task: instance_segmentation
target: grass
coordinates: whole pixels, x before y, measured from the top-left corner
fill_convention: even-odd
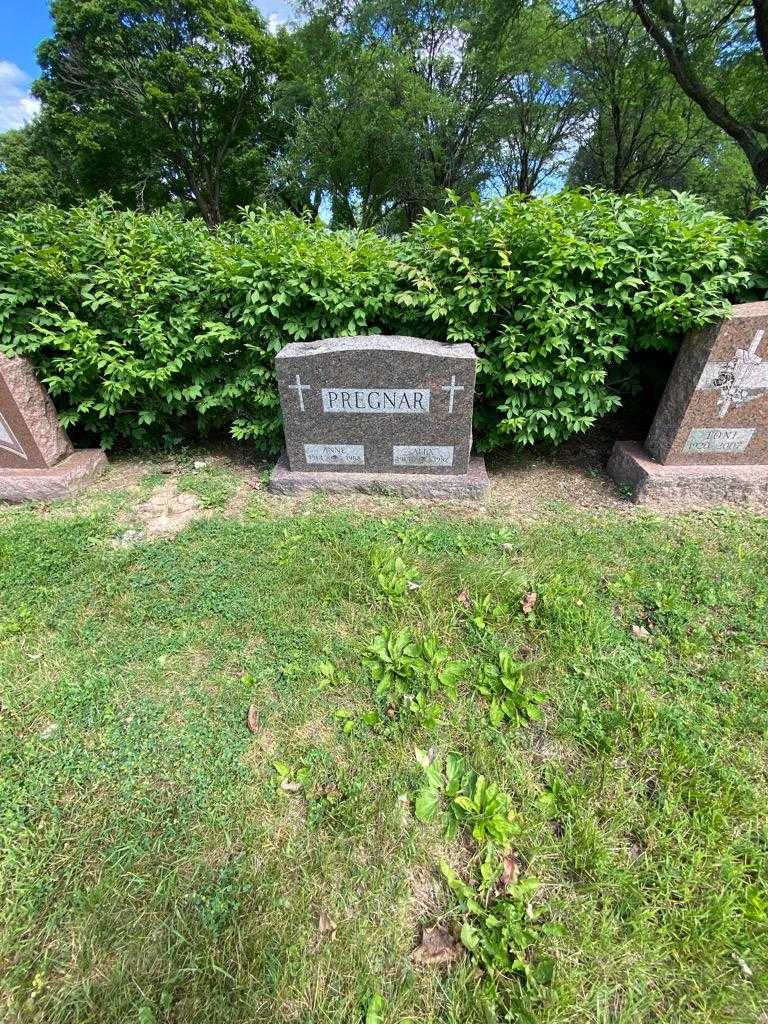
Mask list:
[[[214,514],[166,542],[114,549],[120,496],[101,505],[0,511],[0,659],[2,747],[0,786],[0,1016],[4,1021],[245,1024],[256,1021],[486,1022],[490,1020],[553,1022],[752,1022],[764,1020],[768,994],[768,784],[766,780],[768,521],[754,516],[719,513],[664,518],[560,512],[525,528],[492,520],[468,522],[417,512],[389,520],[342,511],[319,499],[294,515],[275,518],[254,498],[240,522]],[[461,910],[436,870],[442,858],[467,880],[476,869],[471,842],[415,819],[412,802],[424,779],[413,748],[457,751],[510,795],[515,812],[513,846],[525,880],[538,879],[529,914],[533,939],[522,954],[530,965],[552,963],[552,977],[502,975],[494,1010],[481,974],[467,955],[446,969],[415,966],[410,957],[424,927],[461,924]],[[364,660],[369,643],[384,627],[437,637],[467,667],[455,701],[438,692],[439,722],[430,728],[378,698]],[[490,725],[488,700],[468,685],[503,648],[515,654],[527,686],[544,695],[541,721]],[[488,595],[501,608],[473,624],[472,607]],[[227,483],[205,480],[212,507],[223,503]],[[522,615],[520,597],[533,590],[540,596],[531,615]],[[332,938],[317,927],[322,911],[338,925]],[[397,572],[422,585],[397,594]],[[300,792],[282,790],[281,777],[301,782]],[[251,704],[257,732],[245,727]]]

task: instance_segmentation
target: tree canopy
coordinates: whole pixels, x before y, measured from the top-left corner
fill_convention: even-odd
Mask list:
[[[620,193],[691,189],[734,217],[748,215],[758,207],[768,185],[768,0],[498,0],[297,0],[295,21],[272,34],[249,0],[52,0],[53,34],[39,48],[40,77],[33,87],[42,109],[33,123],[0,137],[0,209],[17,209],[45,201],[66,207],[104,192],[126,208],[153,209],[172,203],[202,216],[212,230],[245,204],[320,214],[337,226],[374,228],[381,233],[397,233],[416,221],[424,209],[443,209],[448,195],[554,191],[564,184],[602,187]]]

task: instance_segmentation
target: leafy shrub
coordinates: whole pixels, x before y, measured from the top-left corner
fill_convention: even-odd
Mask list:
[[[674,347],[683,332],[721,315],[727,298],[745,294],[768,278],[768,226],[732,223],[686,197],[633,198],[567,192],[538,200],[515,197],[428,214],[402,239],[384,239],[370,232],[337,232],[290,215],[251,211],[213,236],[200,221],[184,221],[173,208],[149,215],[118,211],[105,200],[67,211],[44,207],[0,218],[0,347],[29,356],[54,395],[63,423],[90,432],[108,447],[119,440],[153,443],[228,433],[267,453],[280,445],[280,418],[273,368],[274,355],[286,342],[357,333],[409,333],[451,341],[472,341],[480,355],[476,424],[477,443],[485,450],[507,442],[559,441],[586,428],[621,400],[608,375],[614,367],[649,350]]]
[[[609,386],[608,371],[631,353],[675,347],[684,332],[718,318],[727,309],[724,299],[746,288],[745,254],[754,229],[705,210],[689,196],[622,197],[609,193],[566,192],[534,201],[518,194],[497,202],[457,206],[447,213],[426,213],[406,242],[408,288],[398,300],[444,328],[447,340],[472,342],[479,356],[477,431],[482,449],[513,441],[529,443],[543,439],[558,442],[589,427],[599,417],[619,405],[621,397]]]

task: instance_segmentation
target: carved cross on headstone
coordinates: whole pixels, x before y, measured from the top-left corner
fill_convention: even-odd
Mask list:
[[[297,373],[295,377],[295,383],[288,385],[290,390],[296,390],[299,404],[299,408],[301,412],[305,412],[303,392],[312,390],[310,386],[301,383],[300,375]]]
[[[705,388],[709,386],[720,389],[718,404],[721,419],[725,417],[732,406],[740,406],[758,397],[768,389],[768,365],[756,354],[766,331],[758,330],[748,350],[738,349],[733,357],[724,365],[716,363],[708,363],[699,386]]]
[[[768,361],[765,349],[768,303],[754,303],[735,306],[730,318],[721,323],[690,334],[682,347],[646,442],[646,448],[655,459],[664,464],[765,464],[768,460]]]
[[[726,320],[689,334],[684,341],[643,448],[631,439],[618,441],[609,461],[608,472],[623,486],[628,486],[638,502],[668,497],[678,505],[768,498],[768,301],[735,305]]]
[[[456,392],[465,390],[464,385],[456,385],[456,379],[455,375],[452,375],[450,385],[443,385],[441,390],[449,392],[449,400],[448,413],[452,414],[454,410],[454,397]]]

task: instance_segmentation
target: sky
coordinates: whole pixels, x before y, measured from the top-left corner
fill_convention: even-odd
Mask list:
[[[23,125],[34,116],[38,102],[29,94],[30,86],[38,71],[35,55],[37,46],[50,33],[49,0],[0,0],[0,132]],[[273,27],[290,18],[291,14],[287,0],[255,0],[255,4]]]

